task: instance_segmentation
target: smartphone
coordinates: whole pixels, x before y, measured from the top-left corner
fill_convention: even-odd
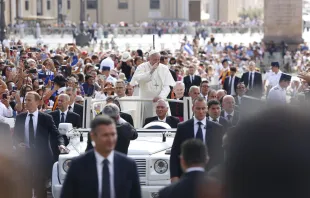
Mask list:
[[[74,45],[74,43],[69,43],[66,45]]]
[[[17,89],[17,87],[15,86],[13,86],[13,91],[16,91]]]
[[[97,76],[99,76],[99,80],[100,79],[104,81],[106,80],[106,76],[101,74]]]
[[[38,65],[37,66],[38,69],[42,69],[42,64],[40,64]]]
[[[3,93],[2,96],[3,99],[7,99],[7,94],[5,93]]]
[[[31,69],[27,72],[30,73],[37,73],[37,70],[35,69]]]

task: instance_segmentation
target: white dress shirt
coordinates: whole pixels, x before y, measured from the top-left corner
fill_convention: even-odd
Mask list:
[[[242,97],[238,95],[237,97],[238,97],[239,104],[241,104]]]
[[[229,94],[233,96],[236,95],[234,84],[235,82],[235,76],[230,76],[229,83],[231,87],[230,86],[231,93]]]
[[[212,123],[214,119],[209,116],[209,121],[212,121]],[[218,123],[219,123],[220,117],[216,118],[217,122]]]
[[[162,121],[158,116],[158,121],[161,121],[166,123],[166,116]]]
[[[29,122],[30,118],[29,114],[30,114],[28,111],[27,116],[25,120],[25,131],[24,129],[25,133],[25,141],[24,141],[28,148],[29,146],[30,148],[29,143]],[[36,137],[36,133],[38,121],[38,112],[39,114],[38,108],[36,111],[32,113],[33,115],[32,119],[33,121],[34,133],[34,137]]]
[[[205,98],[206,101],[208,101],[208,94],[204,96],[202,95],[204,94],[200,93],[200,96],[204,98]]]
[[[62,113],[64,113],[64,121],[66,121],[66,120],[68,109],[64,112],[63,112],[59,110],[60,114],[60,120],[61,122]]]
[[[276,86],[279,82],[280,78],[282,74],[282,71],[279,71],[277,74],[273,72],[271,72],[267,79],[268,81],[268,85],[270,85],[272,87]]]
[[[205,172],[205,169],[201,167],[193,167],[186,169],[186,173],[187,173],[195,171]]]
[[[254,80],[255,74],[254,76],[255,72],[256,71],[252,71],[252,73],[250,70],[249,74],[249,78],[248,83],[249,81],[248,87],[250,87],[250,82],[251,76],[252,74],[252,82],[251,83],[253,87],[252,88],[254,87]]]
[[[94,149],[94,155],[95,153],[97,171],[98,181],[98,198],[101,198],[102,190],[102,179],[103,161],[106,159],[109,161],[109,165],[110,183],[110,192],[111,198],[115,198],[114,181],[114,163],[113,165],[114,159],[114,151],[111,152],[107,158],[106,158],[105,158],[101,155]]]
[[[201,128],[202,128],[203,142],[207,141],[206,140],[206,124],[207,120],[206,122],[206,117],[202,120],[198,120],[195,116],[194,119],[194,136],[195,138],[199,127],[198,122],[201,122],[202,123]]]
[[[7,117],[13,117],[13,111],[10,105],[8,108],[1,102],[0,103],[0,116]]]
[[[225,119],[229,121],[229,120],[227,116],[229,115],[233,116],[230,118],[232,119],[234,115],[234,111],[231,113],[230,114],[225,111],[224,110],[224,115]]]

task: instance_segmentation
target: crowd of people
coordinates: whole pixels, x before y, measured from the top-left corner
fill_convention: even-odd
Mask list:
[[[266,178],[256,172],[256,162],[264,168],[260,172],[268,171],[268,162],[274,165],[271,170],[294,158],[295,154],[300,155],[304,163],[300,165],[306,169],[308,161],[302,153],[307,148],[306,121],[297,126],[305,117],[292,116],[293,111],[281,109],[269,110],[263,114],[258,112],[265,106],[271,107],[290,104],[302,106],[308,98],[308,83],[310,83],[309,62],[310,53],[306,42],[293,56],[285,52],[286,60],[291,56],[290,71],[297,70],[299,78],[281,71],[285,63],[272,62],[268,72],[260,71],[259,64],[264,56],[263,45],[255,42],[246,47],[242,44],[234,46],[230,43],[222,45],[211,35],[207,45],[202,47],[194,40],[192,44],[193,54],[184,45],[180,51],[173,52],[169,50],[144,52],[140,49],[121,53],[112,51],[89,52],[80,48],[73,43],[69,43],[60,48],[52,49],[45,45],[27,46],[21,41],[8,43],[1,54],[0,65],[1,72],[0,87],[0,115],[2,120],[12,117],[16,119],[13,137],[4,136],[1,147],[4,154],[12,155],[13,145],[19,159],[23,159],[22,165],[26,170],[20,169],[23,182],[22,189],[15,192],[30,196],[34,193],[37,198],[45,197],[53,162],[57,162],[59,154],[68,152],[66,147],[70,141],[66,137],[59,134],[58,127],[60,123],[70,123],[77,128],[82,127],[84,98],[88,97],[105,100],[107,104],[103,109],[96,109],[97,116],[92,122],[86,154],[76,160],[69,169],[68,176],[64,185],[62,197],[105,197],[126,197],[137,198],[141,197],[139,179],[133,161],[118,153],[127,154],[130,142],[138,137],[131,114],[123,113],[119,98],[138,96],[143,99],[152,99],[141,106],[141,117],[145,128],[155,121],[166,123],[172,128],[177,128],[171,152],[170,167],[171,185],[160,192],[159,197],[194,197],[194,192],[199,192],[196,197],[221,197],[223,185],[227,183],[228,196],[237,197],[250,197],[252,189],[258,197],[270,191],[275,195],[279,188],[272,189],[274,175],[265,174]],[[86,161],[91,161],[95,167],[96,159],[105,162],[97,164],[98,176],[98,192],[91,192],[94,188],[89,185],[97,175],[92,170],[93,178],[84,169]],[[192,103],[193,118],[185,120],[183,103],[174,102],[190,96]],[[281,149],[288,151],[299,142],[297,135],[292,132],[296,129],[300,130],[300,136],[305,139],[296,148],[302,150],[291,152],[289,158],[285,158]],[[262,181],[270,179],[259,193],[251,174],[258,176]],[[119,175],[115,186],[105,178]],[[253,112],[261,116],[257,119],[248,119]],[[0,122],[3,133],[7,132],[7,124]],[[260,132],[270,134],[269,141],[265,140]],[[107,166],[114,166],[119,172],[115,174]],[[206,181],[203,172],[206,170],[211,175]],[[301,185],[294,185],[297,190],[307,190]],[[293,181],[286,181],[282,185],[289,185]],[[127,189],[120,193],[120,185]],[[122,169],[121,163],[127,164],[126,169]],[[208,188],[197,188],[204,183]],[[265,161],[261,155],[268,154]],[[205,196],[211,192],[219,194]],[[167,103],[166,98],[175,100]],[[279,155],[284,158],[272,159]],[[288,127],[280,127],[282,122]],[[283,144],[273,144],[283,140]],[[130,186],[126,181],[131,179]],[[95,141],[95,147],[90,141]],[[285,174],[285,167],[281,169]],[[298,175],[306,180],[305,176]],[[267,114],[266,120],[262,118]],[[290,140],[289,145],[284,144]],[[127,173],[129,177],[123,178]],[[291,174],[292,178],[298,176]]]

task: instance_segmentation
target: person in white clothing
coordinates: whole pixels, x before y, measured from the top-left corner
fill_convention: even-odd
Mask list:
[[[278,84],[282,74],[282,72],[279,67],[280,67],[279,63],[277,62],[272,62],[271,65],[271,71],[268,75],[266,79],[268,84],[267,88],[267,92],[265,93],[269,93],[269,91],[270,89]]]
[[[269,93],[267,98],[267,102],[269,103],[276,104],[285,104],[287,103],[286,98],[286,88],[290,85],[291,79],[292,77],[289,75],[284,73],[283,72],[279,81],[279,84],[272,88]]]
[[[160,54],[154,50],[149,53],[149,61],[138,66],[134,74],[130,83],[133,87],[138,83],[140,88],[139,91],[139,97],[143,99],[150,98],[154,101],[152,102],[144,102],[142,106],[141,117],[143,119],[147,117],[151,117],[156,115],[155,110],[155,103],[160,99],[166,99],[170,91],[170,86],[174,86],[175,82],[167,66],[159,63],[160,59]],[[150,111],[151,108],[154,111]]]

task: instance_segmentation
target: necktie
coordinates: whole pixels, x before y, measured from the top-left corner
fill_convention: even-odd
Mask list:
[[[192,84],[194,81],[194,74],[192,77]]]
[[[33,114],[29,114],[30,117],[29,122],[29,145],[31,148],[34,144],[34,131],[33,118]]]
[[[109,161],[106,159],[104,159],[103,162],[102,180],[102,189],[101,198],[110,198],[111,195],[110,190],[110,179],[109,166],[108,168]]]
[[[196,139],[201,139],[199,140],[203,141],[203,134],[201,126],[203,124],[201,122],[197,122],[198,126],[199,125],[196,135]]]
[[[252,79],[252,72],[250,72],[250,76],[249,89],[252,89],[253,88]]]
[[[232,115],[227,115],[227,117],[228,121],[231,121]]]
[[[65,120],[64,113],[61,113],[61,118],[60,123],[65,123]]]
[[[71,111],[72,107],[73,106],[69,106],[68,108],[70,112]]]

